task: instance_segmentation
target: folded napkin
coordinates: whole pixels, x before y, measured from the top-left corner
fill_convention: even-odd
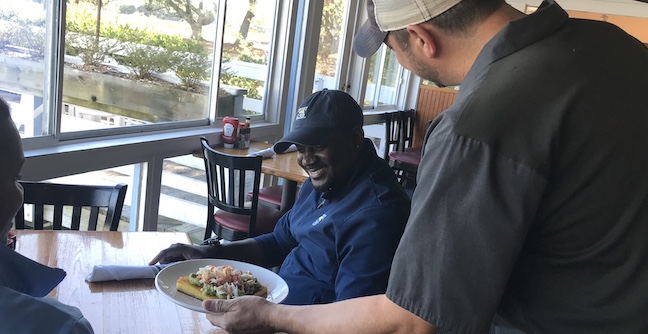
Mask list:
[[[275,153],[273,147],[272,147],[252,153],[248,154],[248,156],[260,156],[264,158],[269,158],[275,155]]]
[[[118,280],[143,279],[148,279],[155,278],[158,272],[169,264],[159,264],[161,265],[145,266],[110,265],[94,265],[92,272],[84,279],[88,282],[97,282]]]
[[[274,146],[272,146],[272,147],[252,153],[248,154],[248,156],[260,156],[264,158],[269,158],[275,155],[276,153],[274,150]],[[292,152],[297,150],[296,146],[293,143],[290,147],[285,150],[282,154]]]

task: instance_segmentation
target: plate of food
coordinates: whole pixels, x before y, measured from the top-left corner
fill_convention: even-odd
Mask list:
[[[216,259],[197,259],[178,262],[167,266],[158,273],[155,279],[155,285],[157,290],[173,302],[179,305],[198,312],[207,312],[202,307],[202,300],[209,299],[230,299],[245,295],[254,295],[264,297],[270,302],[279,303],[287,297],[289,290],[286,282],[274,272],[259,266],[239,261]]]

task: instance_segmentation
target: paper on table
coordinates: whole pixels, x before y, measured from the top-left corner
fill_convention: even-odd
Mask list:
[[[252,153],[248,154],[248,156],[260,156],[264,158],[269,158],[275,155],[274,146],[272,146],[272,147]],[[296,146],[293,144],[281,154],[286,153],[292,152],[297,150]]]
[[[272,147],[252,153],[248,154],[248,156],[260,156],[264,158],[269,158],[275,155],[275,153],[273,149],[273,147]]]
[[[85,279],[86,281],[91,282],[114,281],[136,279],[144,279],[155,278],[158,272],[169,264],[160,264],[162,265],[144,266],[107,265],[95,265],[92,271]]]

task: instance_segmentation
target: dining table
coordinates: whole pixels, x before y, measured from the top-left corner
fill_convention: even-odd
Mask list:
[[[298,156],[296,151],[279,154],[275,154],[269,157],[264,157],[261,168],[262,173],[278,177],[283,179],[281,206],[282,211],[285,212],[292,207],[296,199],[297,193],[297,187],[299,183],[303,183],[309,176],[302,167],[298,165]],[[218,151],[228,154],[245,156],[265,151],[271,148],[273,144],[265,142],[251,141],[248,148],[226,148],[221,145],[212,147]],[[198,152],[193,155],[202,158],[202,152]]]
[[[89,283],[84,278],[91,273],[94,265],[146,265],[158,252],[174,243],[191,243],[188,235],[183,232],[145,232],[18,230],[16,234],[16,251],[21,254],[44,265],[61,268],[68,274],[63,280],[48,296],[69,305],[79,308],[92,326],[95,333],[209,333],[216,330],[206,318],[205,314],[187,309],[174,303],[156,290],[153,279],[143,279]]]

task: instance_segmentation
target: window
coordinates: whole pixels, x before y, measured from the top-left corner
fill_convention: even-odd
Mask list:
[[[221,98],[219,102],[219,109],[218,116],[252,116],[264,114],[264,102],[267,90],[269,68],[276,14],[276,0],[249,0],[245,1],[228,1],[223,48],[223,61],[220,78],[221,88],[218,94],[229,94],[228,100]],[[233,108],[227,104],[233,103]]]
[[[340,80],[340,57],[345,34],[344,30],[345,24],[345,10],[347,6],[347,1],[343,0],[325,0],[323,8],[320,30],[313,92],[321,90],[325,88],[330,89],[338,89],[338,83]]]
[[[0,3],[0,68],[6,74],[0,85],[0,95],[11,103],[13,117],[24,137],[55,136],[61,132],[61,139],[97,136],[119,132],[136,132],[127,128],[147,126],[152,129],[173,128],[208,124],[217,117],[250,115],[264,118],[269,67],[273,46],[277,0],[222,1],[216,0],[190,0],[177,7],[173,1],[148,0],[132,1],[68,1],[43,0],[39,3],[29,0],[15,0]],[[226,18],[218,12],[227,13]]]
[[[384,45],[369,59],[369,74],[367,79],[364,103],[365,109],[375,109],[382,106],[396,106],[398,103],[399,89],[402,81],[403,69],[396,60],[395,53]]]
[[[210,0],[188,2],[181,9],[173,2],[151,1],[127,4],[115,1],[68,2],[66,12],[65,55],[62,102],[65,113],[60,117],[61,133],[70,132],[198,120],[208,124],[212,86],[211,74],[218,21],[218,2]],[[225,92],[217,96],[228,100],[230,95]]]

